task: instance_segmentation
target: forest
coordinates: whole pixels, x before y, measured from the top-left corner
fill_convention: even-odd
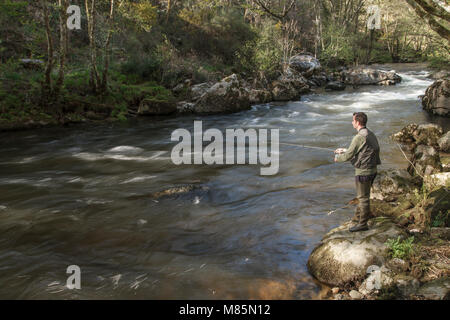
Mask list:
[[[78,0],[38,1],[0,0],[0,7],[0,100],[1,108],[0,121],[7,126],[16,123],[52,122],[63,123],[80,120],[87,115],[79,110],[94,110],[89,114],[93,120],[99,118],[94,112],[105,111],[109,120],[125,120],[136,113],[136,106],[144,97],[158,101],[179,101],[183,99],[183,92],[175,94],[172,89],[186,80],[193,84],[217,80],[234,73],[244,78],[270,81],[276,79],[286,67],[291,56],[298,53],[309,53],[318,59],[325,68],[332,70],[342,66],[395,62],[427,62],[432,67],[444,69],[449,67],[449,15],[445,3],[437,1],[403,0],[180,0]],[[375,4],[379,10],[381,24],[376,28],[369,26]]]

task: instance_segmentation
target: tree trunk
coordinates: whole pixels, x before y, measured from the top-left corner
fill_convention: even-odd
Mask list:
[[[57,81],[54,92],[55,99],[58,99],[64,80],[64,70],[67,51],[66,50],[68,29],[67,26],[67,9],[69,5],[67,0],[59,0],[59,7],[60,11],[59,15],[60,29],[60,34],[59,57],[60,62],[58,79]]]
[[[110,45],[111,40],[113,31],[114,6],[114,0],[110,0],[110,13],[108,21],[108,28],[109,26],[108,34],[105,46],[105,58],[103,74],[102,78],[101,89],[102,93],[106,92],[107,91],[108,79],[108,72],[109,68],[110,54],[111,50]]]
[[[96,94],[98,92],[100,80],[96,65],[97,55],[97,50],[95,40],[95,27],[96,23],[95,10],[95,0],[91,0],[89,3],[89,0],[85,0],[86,12],[87,16],[88,28],[88,33],[90,45],[91,68],[90,75],[90,83],[91,87]]]
[[[53,67],[53,58],[54,50],[53,43],[50,26],[49,18],[48,5],[47,0],[41,0],[42,10],[43,8],[44,22],[46,31],[47,41],[47,56],[48,54],[47,62],[45,70],[45,77],[42,88],[42,102],[43,104],[47,103],[51,95],[52,82],[51,79],[51,74]]]

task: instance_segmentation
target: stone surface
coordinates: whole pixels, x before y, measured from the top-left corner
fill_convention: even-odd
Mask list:
[[[194,101],[198,100],[201,96],[207,92],[209,88],[213,86],[213,83],[207,82],[209,83],[204,83],[193,85],[190,89],[191,95],[191,99]]]
[[[349,295],[352,299],[359,300],[364,298],[364,295],[359,292],[355,290],[351,290],[349,293]]]
[[[288,101],[297,99],[301,98],[299,93],[294,87],[291,82],[274,81],[272,84],[272,96],[274,101]]]
[[[390,260],[385,264],[390,268],[390,269],[398,273],[404,272],[408,270],[409,266],[409,262],[408,264],[405,260],[398,258],[394,258]]]
[[[383,265],[387,249],[385,242],[389,239],[405,236],[405,232],[389,219],[385,218],[377,218],[369,220],[369,231],[350,233],[348,230],[351,224],[346,223],[339,227],[332,230],[326,234],[318,246],[312,251],[307,264],[310,273],[320,281],[327,284],[335,286],[342,286],[352,281],[361,280],[365,277],[367,268],[372,265]]]
[[[395,285],[401,294],[404,298],[408,298],[417,291],[420,286],[420,282],[415,278],[411,276],[401,274],[394,277],[394,281]]]
[[[249,99],[251,104],[252,104],[266,103],[272,101],[272,94],[270,91],[266,90],[254,89],[250,89],[249,92]]]
[[[332,81],[334,82],[329,82],[325,87],[325,89],[330,90],[338,91],[342,91],[345,90],[346,86],[343,82],[337,81]]]
[[[190,113],[194,112],[195,103],[193,103],[185,101],[180,101],[182,102],[178,102],[176,106],[177,110],[177,112],[182,114],[185,113]]]
[[[215,84],[210,88],[200,97],[195,106],[194,109],[196,113],[227,113],[236,112],[249,109],[251,105],[249,97],[249,93],[237,75],[234,74],[223,79],[219,82]]]
[[[363,282],[358,289],[360,293],[365,295],[369,295],[380,289],[389,287],[393,283],[393,279],[391,277],[391,273],[389,269],[381,267],[381,268],[375,265],[373,266],[369,266],[367,272],[368,270],[369,275]]]
[[[299,72],[303,75],[307,77],[311,75],[315,72],[319,70],[320,70],[321,66],[319,60],[310,55],[306,54],[298,54],[300,55],[295,55],[290,58],[289,63],[289,67]]]
[[[433,300],[442,300],[450,298],[450,277],[443,277],[426,283],[417,291],[415,295],[420,296],[426,299]]]
[[[441,137],[438,141],[439,149],[444,152],[450,153],[450,131],[447,131],[446,134]]]
[[[449,117],[450,115],[450,79],[441,79],[434,82],[431,86],[427,88],[425,94],[422,98],[422,103],[423,109],[434,115]]]
[[[363,68],[356,68],[345,70],[341,72],[341,78],[345,84],[356,85],[390,85],[395,84],[401,82],[401,77],[393,71],[384,71],[361,67]]]
[[[430,189],[434,189],[435,187],[444,186],[449,186],[450,188],[450,172],[443,172],[441,173],[437,173],[425,176],[424,178],[424,182],[429,188]]]
[[[437,147],[439,139],[442,137],[443,131],[442,127],[436,124],[421,124],[419,125],[412,123],[406,126],[400,131],[392,135],[392,139],[395,141],[407,144],[413,143],[418,145],[420,144],[432,146]]]
[[[404,194],[408,191],[416,187],[412,181],[412,177],[406,170],[400,169],[390,169],[388,170],[379,172],[372,186],[371,193],[371,198],[380,200],[385,201],[393,201],[397,199],[400,195]]]
[[[418,173],[423,176],[441,172],[442,170],[442,166],[440,160],[439,154],[436,149],[431,146],[419,145],[415,150],[412,160],[415,166],[415,170],[411,164],[408,168],[408,172],[414,175]]]

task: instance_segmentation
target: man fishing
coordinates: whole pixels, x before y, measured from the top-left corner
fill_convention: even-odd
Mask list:
[[[371,214],[370,209],[370,190],[373,182],[377,174],[377,165],[381,164],[379,153],[380,151],[378,141],[374,133],[366,128],[367,120],[367,115],[362,112],[357,112],[353,114],[353,126],[358,132],[354,137],[348,149],[337,149],[334,151],[336,155],[334,161],[341,162],[350,161],[355,168],[355,178],[357,198],[359,202],[352,220],[356,224],[349,228],[349,232],[355,232],[368,230],[367,222]]]

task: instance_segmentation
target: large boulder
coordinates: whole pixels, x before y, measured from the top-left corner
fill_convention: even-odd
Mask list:
[[[450,153],[450,131],[447,131],[447,133],[441,137],[438,141],[439,149],[444,152],[449,153]]]
[[[272,94],[271,92],[267,90],[257,89],[250,89],[249,92],[249,99],[251,104],[267,103],[268,102],[272,101]]]
[[[202,83],[194,85],[190,87],[190,94],[192,101],[196,101],[197,100],[211,88],[214,84],[210,82],[206,82],[208,83]]]
[[[435,173],[424,177],[424,184],[431,190],[437,187],[441,186],[446,187],[450,187],[450,172],[443,172],[439,173]]]
[[[299,94],[307,93],[310,92],[310,88],[307,83],[308,82],[305,77],[295,70],[290,68],[287,68],[284,72],[277,80],[277,81],[285,83],[289,83],[298,93]]]
[[[274,81],[272,84],[272,96],[274,101],[288,101],[300,98],[300,94],[295,88],[292,83],[293,82],[283,81]]]
[[[423,109],[434,115],[450,117],[450,79],[441,79],[436,81],[429,87],[427,89],[424,96],[422,98],[422,103]]]
[[[371,198],[376,199],[383,201],[395,201],[400,196],[415,188],[415,185],[412,180],[413,178],[406,170],[402,169],[392,169],[385,171],[381,171],[377,176],[372,186],[371,193]]]
[[[306,54],[299,54],[291,57],[289,61],[289,67],[301,73],[303,76],[308,77],[312,75],[317,71],[320,70],[321,66],[319,60],[310,55]]]
[[[158,115],[166,115],[171,114],[177,112],[177,108],[175,103],[170,101],[163,101],[155,99],[143,99],[140,104],[138,110],[138,114],[141,115],[151,116]]]
[[[418,173],[420,176],[435,174],[433,173],[438,173],[442,171],[442,166],[440,160],[439,152],[433,147],[424,145],[419,145],[415,150],[414,155],[413,153],[412,163],[414,163],[415,169],[414,169],[411,164],[408,168],[408,172],[414,175]]]
[[[421,124],[419,125],[412,123],[406,126],[400,131],[392,135],[392,140],[406,144],[427,145],[437,147],[439,139],[442,137],[443,131],[442,127],[436,124]]]
[[[288,101],[300,98],[301,94],[310,92],[310,88],[306,79],[302,74],[295,69],[288,67],[280,77],[276,81],[272,82],[271,87],[272,88],[271,95],[274,101]]]
[[[227,113],[236,112],[249,109],[251,104],[249,97],[249,91],[244,86],[236,74],[234,74],[223,79],[219,82],[215,84],[210,88],[200,97],[195,106],[194,109],[196,113]]]
[[[341,72],[341,77],[344,83],[352,85],[394,85],[397,83],[401,82],[401,77],[393,71],[385,71],[368,68],[355,68],[353,69],[345,70]]]
[[[406,237],[406,234],[393,222],[389,219],[385,218],[377,218],[369,220],[369,231],[351,233],[348,230],[350,222],[346,223],[339,227],[332,230],[326,234],[318,246],[312,251],[307,264],[310,273],[320,281],[326,284],[334,286],[344,286],[352,282],[364,279],[367,271],[370,266],[376,265],[381,266],[385,262],[387,250],[386,240],[399,237]]]

